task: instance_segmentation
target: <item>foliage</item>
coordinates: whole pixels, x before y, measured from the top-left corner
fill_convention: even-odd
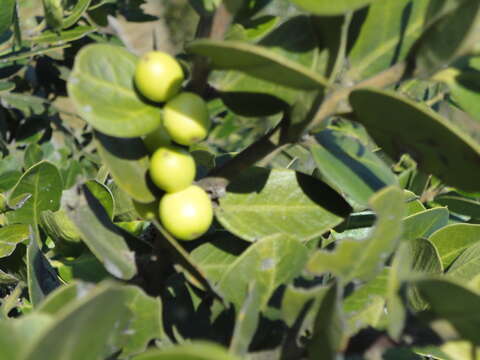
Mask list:
[[[42,0],[0,0],[0,360],[134,359],[230,360],[239,359],[408,359],[475,360],[480,352],[480,148],[480,3],[476,0],[201,0],[160,2],[139,0]],[[156,215],[163,192],[155,187],[148,172],[154,136],[143,142],[162,122],[164,104],[149,101],[138,92],[133,79],[139,56],[120,24],[140,26],[160,24],[168,29],[186,78],[182,89],[201,96],[207,102],[211,127],[207,139],[186,147],[196,164],[195,184],[205,190],[214,204],[215,222],[197,241],[180,242],[165,229]],[[150,31],[141,42],[162,45]],[[149,13],[154,5],[161,6],[165,20]]]

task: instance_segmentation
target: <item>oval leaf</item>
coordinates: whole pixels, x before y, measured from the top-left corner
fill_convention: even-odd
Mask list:
[[[318,15],[340,15],[352,11],[356,10],[369,4],[376,0],[338,0],[334,1],[330,0],[289,0],[293,3],[305,10]]]
[[[228,230],[243,239],[249,241],[255,241],[262,237],[278,233],[291,236],[300,241],[306,241],[318,237],[329,229],[339,224],[346,215],[352,210],[342,197],[324,183],[312,177],[289,170],[269,170],[261,168],[252,168],[236,178],[227,188],[227,194],[220,199],[220,206],[216,208],[216,215],[221,224]]]
[[[9,256],[15,249],[17,244],[29,238],[29,229],[28,225],[18,224],[11,225],[0,228],[0,258]]]
[[[111,136],[124,137],[137,137],[148,133],[156,129],[160,123],[160,110],[156,107],[142,102],[135,92],[133,78],[137,61],[137,57],[121,47],[103,44],[95,44],[83,48],[77,55],[73,71],[68,82],[68,92],[74,103],[79,114],[95,128]]]
[[[255,77],[289,87],[293,88],[309,90],[324,88],[327,84],[327,80],[320,75],[310,70],[304,66],[275,53],[267,48],[237,41],[195,40],[187,46],[187,50],[192,53],[209,57],[211,59],[213,68],[220,70],[238,70]]]
[[[417,162],[419,167],[423,172],[434,174],[446,183],[463,189],[467,191],[480,191],[480,171],[474,171],[470,169],[477,169],[480,163],[480,146],[440,116],[416,103],[399,96],[391,92],[373,89],[362,89],[351,92],[350,101],[359,119],[365,126],[378,145],[382,147],[385,152],[395,159],[399,158],[403,153],[409,153]]]
[[[192,343],[188,343],[164,349],[165,350],[152,350],[150,351],[135,357],[131,360],[239,360],[238,358],[228,353],[227,350],[216,344],[198,341]]]

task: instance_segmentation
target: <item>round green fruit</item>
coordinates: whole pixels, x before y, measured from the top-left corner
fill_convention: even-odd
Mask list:
[[[164,126],[171,139],[177,143],[184,145],[189,146],[206,138],[209,128],[211,124],[206,103],[201,97],[193,93],[187,92],[183,92],[176,96],[165,105],[164,110]]]
[[[196,166],[193,158],[188,151],[187,151],[175,146],[165,146],[157,149],[152,156],[150,162],[150,176],[154,184],[166,192],[176,192],[187,188],[194,180],[196,172]]]
[[[163,125],[163,120],[159,127],[145,136],[144,141],[145,145],[149,151],[151,153],[155,152],[159,147],[171,145],[171,140]]]
[[[211,224],[213,219],[213,211],[211,201],[207,193],[201,188],[195,185],[192,185],[187,188],[179,192],[167,194],[160,200],[159,215],[161,221],[163,225],[172,235],[181,240],[193,240],[199,237],[207,231]]]
[[[136,86],[140,93],[148,99],[157,102],[163,102],[167,101],[178,93],[184,80],[184,76],[183,71],[177,60],[170,55],[166,53],[158,51],[153,51],[145,54],[139,61],[136,67],[134,78]]]

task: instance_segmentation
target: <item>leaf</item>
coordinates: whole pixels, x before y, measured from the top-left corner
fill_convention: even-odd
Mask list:
[[[22,206],[17,209],[13,212],[9,214],[9,223],[35,224],[39,224],[41,212],[46,210],[57,211],[60,207],[60,202],[63,186],[62,179],[56,166],[51,163],[46,161],[42,161],[28,169],[21,177],[10,194],[9,199],[9,204],[11,207]],[[21,206],[23,200],[24,202]]]
[[[50,44],[65,43],[80,39],[91,33],[97,29],[95,27],[86,25],[80,25],[76,27],[68,30],[60,31],[49,30],[45,31],[40,35],[36,37],[26,39],[26,42],[31,45],[44,44]]]
[[[85,185],[92,194],[92,195],[96,197],[107,213],[113,221],[114,207],[115,205],[112,193],[108,187],[99,182],[95,180],[90,180],[85,183]]]
[[[461,55],[466,55],[480,38],[478,34],[479,27],[478,22],[478,18],[480,14],[480,3],[475,0],[467,0],[462,2],[455,10],[442,18],[430,28],[426,32],[419,41],[418,48],[414,54],[417,67],[417,72],[422,72],[431,73],[437,69],[446,66]]]
[[[434,208],[418,212],[403,219],[403,238],[406,240],[412,240],[420,238],[428,238],[433,233],[439,229],[447,225],[449,220],[449,211],[445,208]]]
[[[228,353],[226,349],[217,344],[199,341],[196,341],[191,343],[187,343],[180,345],[159,350],[151,350],[135,357],[131,360],[240,360],[236,357]]]
[[[63,19],[63,28],[68,28],[74,25],[81,17],[86,11],[88,8],[91,2],[91,0],[78,0],[75,4],[75,5],[71,12],[67,17]]]
[[[403,153],[408,153],[417,161],[419,169],[428,174],[433,174],[449,185],[455,186],[467,191],[475,191],[480,190],[480,172],[473,172],[469,169],[476,168],[480,162],[480,146],[440,116],[432,112],[426,108],[389,91],[370,89],[362,89],[351,92],[350,101],[359,120],[367,129],[377,144],[381,146],[384,151],[394,159],[398,159]]]
[[[149,166],[148,152],[140,138],[117,138],[106,135],[99,132],[95,132],[96,145],[100,156],[110,172],[117,185],[135,200],[144,203],[154,202],[156,198],[152,191],[152,185],[149,184],[147,174]]]
[[[305,241],[318,237],[329,229],[339,224],[350,211],[349,205],[333,190],[322,182],[309,176],[289,170],[269,170],[261,168],[252,168],[238,176],[227,188],[227,194],[220,199],[220,206],[216,208],[216,216],[218,220],[226,229],[243,239],[252,242],[264,236],[279,233],[291,236],[301,241]]]
[[[294,4],[305,10],[318,15],[325,15],[329,16],[334,15],[340,15],[363,7],[371,3],[376,1],[374,0],[339,0],[335,1],[327,0],[289,0]]]
[[[12,254],[16,247],[18,243],[19,243],[29,238],[29,229],[27,225],[19,224],[15,224],[6,226],[0,228],[0,258],[6,257]]]
[[[260,308],[262,309],[267,303],[274,291],[279,285],[287,283],[299,274],[303,267],[307,259],[307,248],[295,239],[284,235],[277,234],[263,238],[253,244],[227,268],[219,282],[218,286],[225,298],[234,304],[237,309],[240,309],[245,300],[249,284],[254,280],[256,281],[260,295]]]
[[[260,318],[260,309],[262,305],[262,301],[261,292],[256,281],[252,279],[245,301],[239,310],[236,319],[231,342],[230,345],[230,352],[236,355],[243,357],[247,356],[250,344],[255,334]]]
[[[103,264],[108,272],[117,277],[123,279],[130,279],[135,275],[137,270],[133,253],[129,249],[126,243],[127,238],[133,237],[131,235],[117,227],[112,223],[109,216],[99,201],[93,195],[85,185],[83,188],[83,204],[79,206],[74,210],[69,210],[69,216],[75,224],[79,231],[84,242],[95,255]]]
[[[43,152],[42,148],[36,143],[32,143],[26,147],[24,154],[24,167],[28,169],[29,168],[42,160],[44,155]]]
[[[308,345],[309,360],[332,360],[336,358],[336,355],[339,351],[342,343],[345,327],[341,305],[341,288],[335,282],[329,289],[323,299],[316,315],[315,323],[312,336]]]
[[[12,90],[16,87],[16,84],[12,82],[8,81],[0,81],[0,93],[4,92],[8,92]],[[1,31],[0,33],[1,35]]]
[[[47,296],[47,295],[60,286],[60,282],[57,275],[51,265],[49,261],[43,254],[39,248],[39,244],[40,242],[38,230],[34,230],[33,225],[30,228],[30,241],[27,250],[26,262],[27,264],[28,288],[29,297],[31,304],[35,307],[39,305]]]
[[[2,34],[9,29],[12,24],[13,20],[16,2],[16,0],[1,0],[0,5],[0,7],[2,10],[0,14],[0,35]]]
[[[130,316],[125,304],[126,294],[122,287],[109,284],[103,284],[84,297],[74,302],[65,308],[57,315],[53,324],[46,329],[40,337],[27,347],[26,356],[21,360],[66,360],[95,359],[104,358],[107,351],[106,346],[116,324],[120,323]],[[102,320],[92,323],[92,319],[100,319]]]
[[[440,256],[444,268],[448,268],[453,262],[464,250],[480,241],[480,225],[468,224],[452,224],[442,228],[431,235],[429,239],[436,247]]]
[[[368,204],[369,198],[376,192],[389,185],[397,185],[396,178],[387,165],[356,138],[348,136],[336,131],[326,130],[317,134],[316,137],[318,144],[311,144],[310,150],[321,173],[331,184],[334,184],[357,203],[364,206]]]
[[[227,233],[220,233],[214,238],[203,244],[195,248],[190,254],[191,259],[204,273],[207,279],[214,284],[218,282],[224,273],[228,268],[247,248],[249,244]]]
[[[311,90],[320,89],[327,85],[327,80],[320,75],[301,65],[282,56],[278,55],[274,52],[264,47],[237,41],[195,40],[186,46],[188,52],[209,57],[212,63],[212,67],[217,70],[235,70],[243,72],[254,77],[289,87],[297,89]]]
[[[91,290],[92,292],[94,285],[86,283],[80,282],[72,282],[72,283],[62,286],[53,291],[36,309],[36,312],[50,315],[54,315],[61,314],[62,310],[70,304],[77,300],[81,299],[88,295]]]
[[[326,272],[332,272],[341,277],[343,283],[345,284],[355,279],[360,280],[370,280],[382,271],[386,260],[399,243],[402,230],[402,224],[400,220],[405,212],[404,196],[403,191],[395,187],[387,187],[373,196],[370,201],[370,206],[377,215],[377,220],[375,226],[369,235],[361,240],[349,239],[340,240],[334,251],[328,252],[324,250],[319,250],[312,255],[307,264],[307,269],[310,273],[320,275]]]
[[[459,214],[465,215],[469,216],[473,218],[480,218],[480,202],[476,199],[465,196],[455,192],[451,192],[439,195],[434,198],[434,202],[443,206],[448,207],[449,211]]]
[[[412,285],[415,285],[422,297],[429,305],[430,313],[437,318],[447,320],[458,332],[462,339],[470,341],[474,344],[480,345],[480,334],[478,330],[480,326],[480,315],[477,310],[480,306],[480,296],[461,286],[449,281],[442,279],[428,278],[415,281],[412,281]]]
[[[134,90],[133,76],[138,58],[122,47],[104,44],[94,44],[83,48],[76,57],[73,71],[68,82],[68,92],[79,114],[96,129],[108,135],[119,137],[136,137],[147,134],[156,129],[160,123],[160,110],[156,107],[142,102]]]
[[[447,275],[459,280],[464,283],[468,282],[476,277],[480,272],[480,244],[477,243],[469,247],[458,256],[451,265],[447,271]]]
[[[379,324],[381,318],[384,314],[385,308],[385,300],[387,293],[387,289],[388,269],[386,268],[380,274],[370,281],[362,285],[351,294],[345,298],[343,305],[343,309],[347,323],[348,334],[353,335],[363,328],[368,326],[375,327]]]
[[[358,38],[348,56],[350,69],[346,76],[355,81],[370,77],[386,69],[405,58],[413,44],[422,34],[426,19],[426,14],[430,0],[418,0],[414,1],[406,0],[383,0],[374,2],[369,7],[367,16],[361,27]]]

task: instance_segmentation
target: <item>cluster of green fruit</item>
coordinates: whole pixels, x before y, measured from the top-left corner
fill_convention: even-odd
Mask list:
[[[161,222],[168,231],[177,238],[183,240],[194,240],[206,232],[210,226],[213,218],[213,213],[211,201],[207,193],[201,188],[192,184],[196,174],[196,166],[193,156],[182,145],[187,147],[206,138],[210,125],[210,119],[205,101],[199,96],[193,93],[180,91],[184,80],[184,73],[176,59],[165,53],[157,51],[153,51],[144,55],[140,60],[137,66],[134,79],[136,87],[140,94],[149,100],[160,103],[164,103],[162,120],[159,128],[147,135],[144,139],[145,144],[151,153],[149,173],[152,181],[156,186],[166,192],[160,200],[158,208],[158,215]],[[137,211],[147,217],[156,216],[143,205],[136,203]]]

